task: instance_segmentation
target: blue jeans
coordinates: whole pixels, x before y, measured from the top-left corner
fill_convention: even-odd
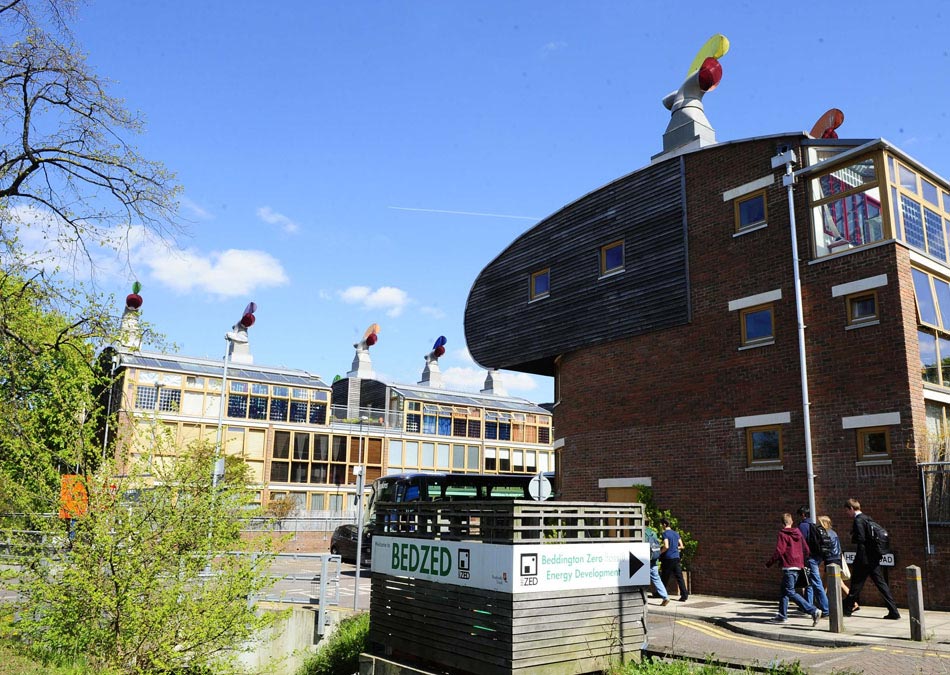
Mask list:
[[[787,618],[788,606],[789,599],[795,602],[799,608],[810,616],[816,611],[816,607],[796,592],[795,585],[798,575],[798,570],[789,570],[783,569],[782,588],[782,594],[779,605],[779,615],[783,618]]]
[[[805,597],[809,603],[814,603],[821,611],[823,615],[829,614],[829,604],[819,567],[820,563],[818,559],[809,557],[806,562],[810,573],[810,585],[806,590]],[[815,602],[815,595],[817,595],[817,602]]]
[[[658,566],[654,564],[650,568],[650,579],[655,588],[658,595],[664,600],[668,598],[668,593],[660,578]]]

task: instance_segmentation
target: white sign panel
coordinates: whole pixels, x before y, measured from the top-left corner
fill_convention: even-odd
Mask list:
[[[886,566],[891,567],[895,566],[894,553],[887,553],[882,556],[880,563],[881,566]],[[843,558],[849,565],[853,564],[856,554],[855,552],[847,552],[843,552]]]
[[[437,582],[511,593],[617,587],[649,584],[649,544],[643,543],[565,544],[496,545],[476,542],[463,542],[378,536],[373,538],[372,570],[384,574],[426,579]]]

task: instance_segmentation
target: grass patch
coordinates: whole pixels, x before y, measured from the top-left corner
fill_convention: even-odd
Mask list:
[[[335,630],[327,639],[326,643],[321,646],[316,654],[306,660],[297,675],[351,675],[359,671],[359,654],[366,650],[366,644],[369,628],[369,614],[365,612],[343,619]]]

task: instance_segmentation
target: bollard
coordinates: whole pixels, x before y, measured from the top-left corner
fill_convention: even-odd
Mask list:
[[[827,594],[829,605],[829,631],[835,633],[842,633],[844,630],[844,617],[842,609],[841,568],[838,564],[826,564],[825,582],[827,589]]]
[[[922,590],[922,581],[921,570],[919,566],[912,565],[905,568],[906,578],[908,605],[910,617],[911,639],[915,641],[923,641],[926,629],[925,624]]]

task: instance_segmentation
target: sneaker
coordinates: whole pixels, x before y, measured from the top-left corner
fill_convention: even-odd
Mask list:
[[[774,615],[769,621],[770,623],[779,624],[783,624],[787,623],[787,618],[780,615]]]
[[[812,613],[812,615],[813,627],[817,625],[819,622],[821,618],[821,611],[817,609]]]
[[[825,612],[821,614],[821,617],[822,619],[829,618],[830,614],[830,612]]]
[[[883,617],[883,619],[890,620],[897,620],[901,619],[901,615],[898,613],[890,613]]]
[[[686,602],[688,598],[688,596],[681,596],[679,599],[680,602]]]
[[[666,606],[670,603],[670,599],[667,597],[668,598],[664,598],[660,604],[662,606]]]

